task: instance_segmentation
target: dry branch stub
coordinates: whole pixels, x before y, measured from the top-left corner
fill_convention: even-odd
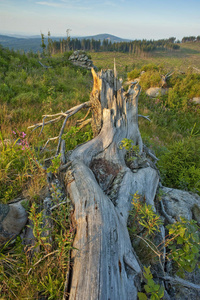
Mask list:
[[[97,74],[92,70],[94,81],[93,89],[91,93],[90,100],[92,115],[92,127],[95,137],[88,142],[77,147],[71,154],[69,158],[71,162],[70,172],[72,179],[68,179],[68,171],[65,178],[65,186],[74,207],[73,220],[76,231],[71,258],[71,266],[68,287],[68,295],[65,299],[87,300],[106,299],[114,300],[118,299],[129,300],[137,299],[137,293],[140,280],[141,268],[131,244],[127,226],[127,221],[131,205],[132,195],[137,192],[145,197],[148,204],[154,205],[154,200],[159,180],[157,172],[149,166],[138,169],[135,174],[127,166],[125,160],[126,150],[120,150],[118,146],[124,138],[132,139],[135,145],[139,145],[139,154],[143,154],[143,145],[138,126],[138,99],[140,92],[140,87],[138,83],[132,84],[127,93],[123,89],[121,81],[117,79],[116,68],[112,70],[102,71]]]

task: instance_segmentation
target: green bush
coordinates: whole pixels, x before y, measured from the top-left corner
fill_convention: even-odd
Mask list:
[[[161,77],[160,73],[156,70],[152,69],[154,70],[149,70],[149,71],[144,73],[141,75],[141,79],[140,83],[141,87],[145,90],[151,87],[156,87],[160,86],[161,82]]]
[[[140,71],[141,70],[135,69],[133,70],[127,74],[128,79],[130,80],[134,80],[134,79],[139,77],[140,75]]]
[[[159,68],[156,64],[150,63],[151,64],[144,65],[141,69],[141,71],[146,71],[144,72],[155,70],[153,71],[158,71],[159,69]]]
[[[143,275],[146,280],[146,284],[144,286],[145,293],[143,292],[138,292],[138,296],[139,300],[148,300],[146,299],[157,300],[162,299],[164,295],[164,287],[159,285],[158,283],[157,285],[153,279],[153,276],[150,270],[150,265],[148,268],[144,266],[144,270]]]
[[[166,241],[166,245],[170,251],[168,255],[168,258],[173,260],[177,265],[179,275],[184,275],[184,271],[192,272],[195,268],[197,264],[200,268],[199,258],[200,254],[199,250],[200,246],[200,237],[199,233],[200,227],[196,224],[197,222],[193,220],[187,220],[181,217],[179,221],[173,224],[168,225],[167,227],[169,231],[169,236]]]
[[[174,188],[178,188],[192,191],[200,193],[200,140],[196,138],[189,138],[184,141],[175,142],[172,146],[169,147],[168,151],[163,154],[158,162],[158,166],[161,173],[162,181],[163,179],[163,184]]]
[[[73,51],[68,51],[64,53],[64,58],[68,60],[69,58],[73,53]]]
[[[69,131],[61,137],[66,141],[66,150],[68,151],[73,149],[78,145],[82,143],[84,143],[88,141],[92,138],[93,134],[91,128],[88,128],[87,126],[88,131],[81,131],[79,127],[71,127]]]

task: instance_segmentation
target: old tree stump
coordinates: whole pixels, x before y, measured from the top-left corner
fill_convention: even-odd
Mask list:
[[[136,191],[145,196],[148,203],[153,204],[154,199],[159,179],[156,171],[148,166],[138,169],[137,173],[133,173],[125,162],[126,150],[120,150],[119,145],[124,138],[132,139],[135,145],[139,145],[140,155],[143,151],[143,145],[138,125],[138,99],[140,92],[140,87],[138,83],[132,84],[127,93],[123,89],[121,81],[117,79],[116,70],[101,71],[97,74],[92,70],[94,83],[90,98],[90,106],[92,110],[92,127],[95,137],[88,142],[79,146],[74,150],[69,158],[71,162],[71,169],[66,172],[65,179],[66,189],[74,206],[73,221],[76,228],[76,232],[71,259],[70,279],[68,285],[69,299],[95,299],[109,300],[124,299],[137,299],[137,287],[141,273],[141,269],[131,244],[127,227],[127,221],[133,195]]]
[[[198,224],[200,219],[200,199],[198,195],[172,189],[162,188],[164,195],[155,208],[154,201],[159,182],[159,176],[154,163],[157,159],[143,143],[138,126],[138,100],[141,90],[137,81],[131,83],[127,92],[123,89],[121,80],[117,79],[117,73],[114,65],[114,71],[109,70],[96,73],[92,68],[93,82],[93,88],[89,101],[78,105],[66,111],[52,115],[45,115],[42,122],[29,127],[35,129],[41,127],[41,133],[45,125],[63,120],[59,135],[48,139],[42,151],[51,140],[58,140],[56,155],[61,154],[60,177],[64,186],[65,193],[72,203],[71,222],[76,231],[67,272],[63,299],[76,300],[137,300],[137,294],[141,289],[143,267],[134,250],[132,244],[139,246],[137,238],[131,243],[127,225],[133,195],[137,192],[146,203],[151,205],[154,211],[158,209],[167,224],[174,223],[180,216],[189,220],[194,217]],[[171,285],[176,286],[177,299],[197,299],[200,293],[199,274],[192,274],[194,283],[174,276],[169,263],[167,266],[166,251],[165,245],[157,252],[150,247],[160,260],[154,267],[157,281],[165,288],[164,299],[170,299],[168,293],[171,289]],[[62,138],[67,120],[83,108],[88,108],[92,113],[92,117],[87,119],[88,112],[83,120],[78,121],[81,127],[91,122],[94,138],[86,143],[79,145],[72,152],[65,154],[65,142]],[[132,140],[135,146],[136,151],[134,160],[127,160],[130,154],[127,149],[121,146],[124,139]],[[156,237],[158,244],[165,243],[166,234],[164,225],[162,225]],[[51,207],[51,197],[44,199],[44,210],[48,213],[48,206]],[[55,179],[50,175],[49,183]],[[53,118],[47,122],[48,117]],[[177,285],[182,287],[177,289]]]

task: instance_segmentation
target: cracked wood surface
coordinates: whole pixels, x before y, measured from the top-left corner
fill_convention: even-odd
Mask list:
[[[70,281],[68,285],[69,299],[92,300],[118,299],[129,300],[137,299],[137,293],[141,269],[131,243],[127,227],[127,221],[133,193],[137,192],[145,196],[149,204],[153,203],[159,179],[156,171],[150,167],[141,169],[134,173],[126,166],[124,158],[126,151],[120,150],[118,146],[122,139],[127,138],[134,140],[134,144],[139,145],[140,153],[144,150],[138,126],[138,99],[141,87],[137,84],[132,86],[126,94],[123,89],[115,73],[102,71],[97,74],[93,71],[94,85],[90,101],[95,101],[96,111],[93,112],[93,127],[96,136],[91,141],[77,147],[70,156],[72,174],[74,181],[65,181],[67,191],[74,207],[73,222],[76,229],[76,233],[71,256],[71,268]],[[115,202],[110,198],[107,192],[108,186],[111,191],[115,189]],[[113,183],[120,172],[120,178],[117,186]]]

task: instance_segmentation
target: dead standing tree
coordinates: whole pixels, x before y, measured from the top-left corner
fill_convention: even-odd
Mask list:
[[[127,93],[123,90],[121,81],[117,79],[116,70],[101,71],[98,75],[92,70],[94,83],[89,102],[84,105],[92,110],[92,127],[95,137],[88,142],[79,146],[72,152],[66,165],[68,168],[65,172],[65,187],[74,207],[73,216],[73,221],[76,231],[71,257],[70,270],[67,279],[64,299],[88,300],[105,299],[115,300],[120,299],[127,300],[137,299],[138,284],[141,271],[140,265],[132,247],[127,228],[127,221],[131,205],[132,195],[136,192],[145,196],[147,203],[154,205],[153,201],[159,180],[156,170],[148,166],[138,169],[136,173],[127,166],[125,160],[126,151],[119,148],[121,141],[125,138],[132,139],[135,145],[139,146],[140,154],[143,154],[143,145],[138,125],[138,98],[141,90],[138,82],[131,85]],[[77,108],[61,114],[55,118],[65,118],[63,125],[70,115],[77,110]],[[44,118],[42,123],[34,126],[39,127],[49,123]],[[62,131],[58,137],[60,143]]]

